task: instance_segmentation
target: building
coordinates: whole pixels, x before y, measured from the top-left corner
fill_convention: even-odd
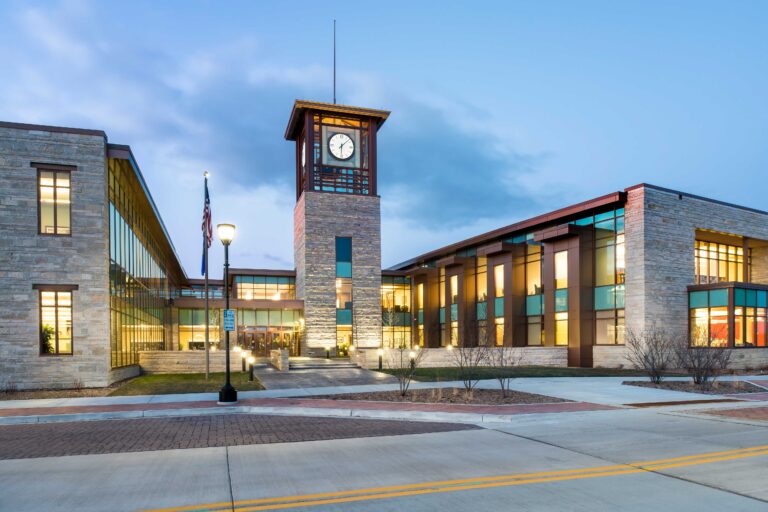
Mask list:
[[[691,343],[734,347],[736,365],[755,368],[768,365],[766,318],[768,287],[768,213],[646,184],[638,185],[535,217],[440,248],[382,271],[380,257],[380,217],[376,136],[389,115],[386,111],[297,100],[292,110],[284,137],[295,144],[296,205],[294,211],[294,269],[230,269],[231,307],[237,310],[234,343],[265,359],[274,348],[287,349],[292,356],[352,355],[361,364],[375,366],[378,349],[417,345],[426,348],[425,364],[448,364],[448,346],[518,346],[525,364],[626,367],[625,333],[654,327],[690,333]],[[106,385],[141,372],[202,371],[206,326],[202,281],[187,277],[129,146],[111,144],[103,131],[0,122],[0,357],[0,387],[41,388]],[[209,332],[212,369],[223,370],[223,280],[211,280]]]

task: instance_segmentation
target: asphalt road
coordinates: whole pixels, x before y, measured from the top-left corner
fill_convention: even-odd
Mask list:
[[[508,510],[595,511],[768,511],[768,429],[764,423],[738,423],[724,418],[679,416],[651,410],[616,410],[608,411],[520,416],[515,422],[483,429],[330,440],[24,459],[0,461],[0,510],[86,511],[91,510],[236,510],[399,511],[403,510],[490,511]]]

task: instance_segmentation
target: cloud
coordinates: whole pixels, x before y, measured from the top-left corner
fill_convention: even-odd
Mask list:
[[[24,11],[17,17],[18,43],[8,54],[6,66],[18,80],[0,82],[0,117],[6,120],[105,129],[112,142],[131,144],[188,273],[195,276],[199,267],[202,170],[210,170],[214,221],[232,221],[242,228],[232,250],[234,266],[292,267],[292,209],[294,198],[294,148],[282,138],[294,98],[328,100],[331,69],[314,64],[286,63],[264,51],[256,37],[233,34],[231,39],[207,45],[202,41],[182,52],[168,48],[143,46],[139,40],[110,40],[106,45],[86,4],[67,4],[59,9]],[[484,111],[438,95],[418,97],[371,74],[349,71],[340,82],[341,100],[394,111],[379,137],[379,191],[382,196],[384,232],[398,226],[397,250],[386,249],[390,261],[410,258],[426,238],[438,246],[455,240],[455,236],[469,236],[469,230],[501,224],[537,206],[527,193],[526,181],[543,157],[517,152],[484,121]],[[220,265],[218,252],[213,252],[210,268]]]

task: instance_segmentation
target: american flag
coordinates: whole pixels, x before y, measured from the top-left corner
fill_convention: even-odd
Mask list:
[[[206,249],[210,247],[212,242],[212,224],[210,202],[209,194],[207,184],[207,175],[205,181],[204,208],[201,227],[203,235],[203,254],[201,274],[205,275],[206,265]]]

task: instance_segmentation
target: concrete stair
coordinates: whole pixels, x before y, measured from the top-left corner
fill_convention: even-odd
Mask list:
[[[348,359],[342,358],[334,358],[330,359],[320,358],[290,358],[289,363],[289,370],[316,370],[321,369],[325,370],[340,369],[356,369],[360,367],[357,364],[353,363]]]

